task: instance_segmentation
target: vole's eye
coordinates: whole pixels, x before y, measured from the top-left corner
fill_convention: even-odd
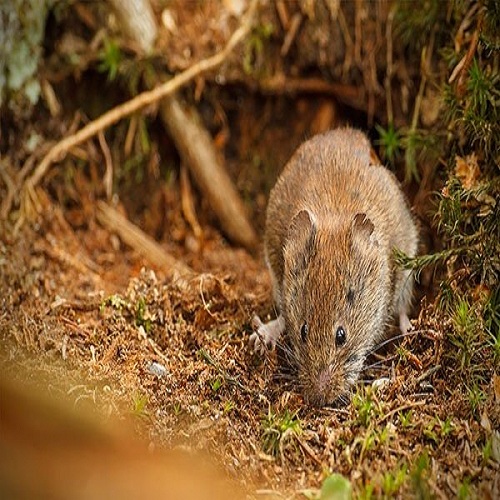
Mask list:
[[[308,334],[308,324],[306,323],[304,323],[301,328],[301,337],[303,342],[305,342]]]
[[[339,326],[336,331],[335,340],[336,346],[339,347],[343,345],[346,341],[346,333],[343,327]]]

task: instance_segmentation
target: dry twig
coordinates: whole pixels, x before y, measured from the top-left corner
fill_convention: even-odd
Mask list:
[[[194,276],[194,271],[190,268],[165,251],[165,249],[131,222],[114,208],[99,200],[97,207],[97,217],[100,223],[119,235],[124,242],[133,248],[150,262],[163,270],[170,276],[181,279]]]
[[[104,177],[103,181],[105,189],[107,199],[110,200],[112,195],[113,177],[113,164],[110,150],[107,144],[105,139],[104,132],[100,131],[98,135],[99,142],[105,159],[105,164],[106,168]]]
[[[195,109],[187,110],[175,96],[167,99],[162,103],[161,116],[175,142],[182,158],[189,167],[196,182],[206,196],[212,208],[217,215],[225,232],[234,241],[250,249],[255,248],[257,241],[257,237],[245,214],[245,209],[237,191],[226,171],[220,164],[210,135],[192,114],[196,114]]]
[[[15,195],[16,189],[15,183],[14,181],[7,171],[5,164],[0,164],[0,175],[7,189],[7,193],[0,207],[0,220],[5,220],[7,217],[10,210],[11,205]]]
[[[288,53],[292,44],[295,39],[298,32],[304,16],[300,13],[296,13],[292,18],[289,29],[286,35],[280,52],[282,57],[285,57]]]
[[[228,84],[239,84],[248,86],[252,90],[260,92],[265,95],[286,94],[286,95],[305,94],[323,94],[328,96],[332,96],[356,109],[366,110],[366,106],[364,102],[364,90],[353,85],[336,82],[329,82],[321,78],[313,77],[303,78],[291,77],[282,73],[278,73],[272,76],[253,81],[249,79],[242,80],[236,79],[227,81]]]

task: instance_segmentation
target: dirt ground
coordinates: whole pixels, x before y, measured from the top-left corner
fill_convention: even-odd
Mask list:
[[[86,163],[82,169],[78,152],[53,168],[38,193],[42,209],[36,220],[15,232],[14,218],[0,222],[0,332],[2,372],[11,381],[35,380],[37,389],[62,399],[74,408],[90,410],[105,421],[126,420],[151,450],[180,450],[208,455],[218,468],[243,487],[250,498],[318,498],[324,479],[337,472],[350,481],[355,497],[500,498],[500,470],[495,455],[499,441],[491,438],[491,431],[500,421],[500,382],[498,373],[485,382],[480,414],[470,410],[471,397],[457,381],[453,352],[446,336],[452,321],[434,307],[437,283],[431,270],[422,273],[412,318],[412,334],[383,346],[371,359],[346,407],[308,408],[275,351],[262,359],[248,347],[252,315],[274,318],[270,279],[264,264],[261,245],[253,254],[228,242],[201,193],[193,186],[194,205],[203,233],[203,241],[197,240],[182,208],[178,157],[154,116],[148,122],[157,153],[134,184],[125,176],[117,182],[118,208],[170,252],[197,272],[193,278],[173,280],[121,241],[117,235],[97,222],[95,200],[102,196],[101,174],[94,146],[86,145]],[[227,112],[223,121],[209,120],[228,160],[228,167],[262,242],[266,197],[283,164],[302,140],[325,126],[348,121],[362,126],[358,109],[351,114],[328,99],[313,97],[265,96],[230,87],[216,92],[218,105]],[[424,193],[414,184],[404,187],[418,215],[429,213],[429,188]],[[427,217],[419,217],[425,247],[431,247],[436,236]],[[120,148],[125,129],[113,136],[110,146]],[[90,88],[103,82],[98,74],[89,75]],[[58,128],[48,119],[47,130]],[[175,70],[189,65],[178,61]]]
[[[106,416],[131,415],[139,433],[156,447],[180,447],[208,452],[221,467],[258,496],[271,491],[278,497],[301,497],[301,492],[319,487],[329,472],[338,472],[350,479],[358,495],[392,496],[398,492],[404,496],[415,485],[423,489],[422,496],[454,497],[468,477],[480,496],[493,498],[498,488],[498,467],[484,458],[485,431],[480,422],[468,419],[465,397],[450,388],[443,325],[426,316],[426,299],[415,308],[414,335],[387,348],[374,362],[378,369],[367,370],[348,407],[316,409],[307,407],[300,396],[282,375],[274,353],[262,361],[247,347],[252,314],[273,315],[270,280],[260,255],[255,257],[227,243],[214,227],[204,226],[206,238],[202,253],[193,252],[178,244],[164,244],[201,274],[186,282],[171,282],[96,222],[91,211],[83,228],[72,227],[59,207],[47,200],[39,223],[15,236],[3,226],[0,292],[3,301],[0,322],[5,370],[22,379],[34,370],[56,394],[62,394],[75,406],[92,404]],[[377,390],[369,384],[374,377],[387,377],[388,382]],[[490,409],[498,413],[492,386]]]

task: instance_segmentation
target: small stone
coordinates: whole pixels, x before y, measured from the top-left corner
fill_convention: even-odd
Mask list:
[[[148,364],[147,369],[150,374],[155,375],[159,378],[163,378],[167,375],[167,370],[165,366],[155,361],[153,361]]]

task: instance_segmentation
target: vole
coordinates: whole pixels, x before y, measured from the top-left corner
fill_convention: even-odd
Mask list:
[[[344,396],[357,380],[367,356],[382,339],[389,321],[398,315],[401,331],[406,332],[410,327],[408,316],[413,287],[412,272],[397,267],[394,261],[394,249],[399,249],[410,257],[416,255],[418,239],[417,228],[397,180],[393,174],[373,158],[369,141],[363,132],[349,128],[339,128],[313,137],[302,144],[287,163],[270,194],[266,215],[265,240],[265,255],[272,279],[274,297],[279,313],[278,318],[265,324],[256,316],[250,342],[256,351],[263,353],[266,348],[273,348],[286,330],[299,382],[306,402],[318,406],[332,403]]]

